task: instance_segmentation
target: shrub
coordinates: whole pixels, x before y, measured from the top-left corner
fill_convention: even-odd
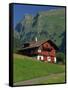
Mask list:
[[[65,54],[61,52],[59,52],[56,54],[57,62],[57,63],[61,63],[64,64],[65,62]]]

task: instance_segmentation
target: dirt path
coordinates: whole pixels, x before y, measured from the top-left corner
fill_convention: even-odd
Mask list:
[[[14,83],[14,86],[19,85],[30,85],[34,84],[32,85],[37,84],[44,84],[39,82],[41,81],[45,81],[50,78],[52,77],[56,77],[55,78],[60,76],[65,74],[63,73],[59,73],[57,74],[53,74],[46,76],[33,79],[30,80],[22,81]]]

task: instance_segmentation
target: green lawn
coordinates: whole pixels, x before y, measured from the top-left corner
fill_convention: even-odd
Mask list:
[[[57,83],[61,83],[65,82],[65,74],[63,73],[55,75],[50,75],[45,79],[39,80],[38,83],[40,84],[44,84]]]
[[[64,71],[65,70],[63,65],[54,64],[48,63],[43,62],[35,60],[34,58],[34,60],[31,58],[26,57],[21,55],[14,54],[14,59],[13,63],[14,67],[13,66],[14,70],[14,75],[12,76],[14,76],[13,80],[14,82],[27,80],[39,77],[43,77],[49,75],[59,73],[63,73]],[[62,82],[64,82],[64,76],[60,76],[60,77],[56,79],[59,83],[61,78]],[[51,80],[48,80],[47,83],[52,81],[52,80],[56,81],[55,80],[52,76]],[[45,83],[45,81],[42,82]]]

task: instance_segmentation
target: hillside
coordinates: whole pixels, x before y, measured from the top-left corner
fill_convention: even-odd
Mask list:
[[[19,43],[19,45],[17,45],[18,43],[15,43],[15,47],[17,46],[21,47],[21,46],[23,43],[29,41],[27,42],[35,40],[35,36],[36,38],[37,36],[38,40],[46,40],[50,39],[51,40],[55,42],[53,43],[57,43],[55,44],[59,47],[60,51],[66,52],[65,51],[65,9],[59,9],[55,10],[45,11],[39,12],[34,16],[28,14],[23,16],[25,17],[16,25],[15,30],[18,34],[18,35],[17,37],[15,36],[13,37],[17,38],[18,38]]]
[[[28,80],[32,79],[46,76],[54,74],[64,73],[65,67],[64,69],[64,65],[60,65],[56,64],[46,63],[39,61],[36,60],[28,57],[16,54],[14,54],[13,65],[14,66],[13,69],[13,81],[16,82]],[[56,81],[57,80],[57,83],[58,81],[58,83],[62,81],[63,82],[66,80],[64,79],[63,79],[65,76],[61,76],[63,77],[62,80],[61,78],[57,77],[57,78],[61,79],[59,80],[57,79],[55,80],[54,81],[54,82],[51,80],[54,84]],[[52,78],[55,79],[53,77],[50,77],[49,82],[51,78],[52,80]]]

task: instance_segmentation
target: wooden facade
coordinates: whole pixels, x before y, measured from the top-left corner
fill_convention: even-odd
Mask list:
[[[22,55],[32,56],[30,57],[35,56],[36,56],[37,60],[47,61],[52,63],[56,63],[56,50],[58,49],[56,45],[50,40],[42,42],[36,42],[32,44],[34,45],[30,44],[27,44],[30,46],[25,47],[20,50],[19,49],[19,53],[24,54]]]

